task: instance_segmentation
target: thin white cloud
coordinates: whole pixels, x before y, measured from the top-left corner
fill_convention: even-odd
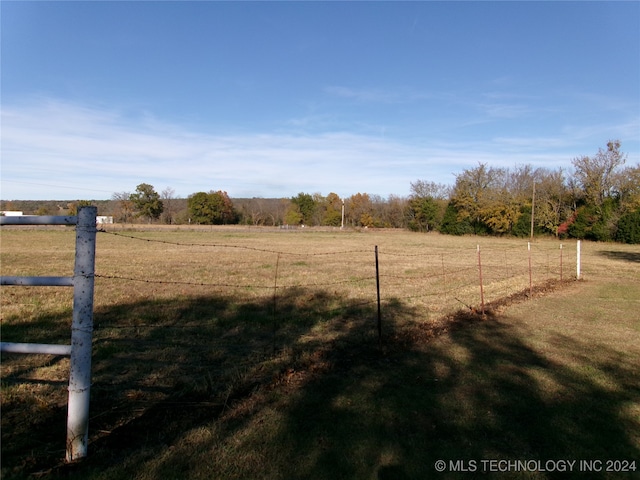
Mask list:
[[[477,104],[477,108],[483,112],[487,116],[491,118],[513,119],[523,117],[531,113],[532,109],[527,105],[515,103],[508,103],[495,102],[491,103],[481,103]]]
[[[425,140],[419,144],[382,135],[335,131],[313,134],[285,133],[249,133],[221,135],[192,130],[147,116],[137,118],[120,111],[55,101],[2,106],[2,187],[0,197],[4,199],[46,199],[109,198],[112,192],[133,191],[139,183],[151,183],[159,191],[169,186],[183,197],[198,191],[225,190],[233,197],[289,197],[301,192],[337,193],[345,197],[360,192],[383,195],[408,195],[411,182],[421,179],[450,184],[455,181],[454,175],[481,162],[497,166],[510,166],[529,163],[553,168],[570,162],[574,155],[593,153],[572,149],[571,136],[561,131],[558,138],[501,137],[475,142]]]
[[[267,134],[220,135],[188,131],[174,125],[131,120],[117,113],[57,102],[17,107],[4,107],[2,114],[2,198],[34,198],[42,196],[32,185],[78,185],[78,194],[85,198],[87,189],[95,188],[96,197],[104,197],[105,190],[118,191],[133,190],[138,183],[147,182],[159,188],[170,185],[182,196],[201,190],[224,189],[235,195],[288,196],[300,191],[336,190],[346,195],[359,190],[384,194],[396,192],[404,181],[402,172],[387,174],[400,150],[391,143],[347,133],[327,133],[319,135]],[[74,196],[68,192],[54,192],[58,195]],[[383,167],[385,176],[378,172]]]
[[[342,98],[351,99],[366,103],[384,103],[388,104],[412,102],[434,98],[433,95],[406,89],[400,89],[388,90],[376,88],[353,88],[342,86],[328,86],[324,88],[326,94]]]

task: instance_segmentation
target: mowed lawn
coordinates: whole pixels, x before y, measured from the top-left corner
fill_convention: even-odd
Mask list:
[[[583,472],[576,463],[567,475],[577,478],[637,478],[640,463],[640,246],[583,243],[582,281],[549,284],[557,275],[555,240],[539,240],[545,252],[537,261],[541,288],[528,292],[527,257],[511,255],[527,248],[523,241],[381,232],[351,233],[346,238],[330,232],[283,235],[228,231],[211,241],[268,250],[242,250],[240,259],[223,254],[206,266],[199,255],[171,256],[177,246],[137,242],[117,237],[99,237],[96,302],[90,457],[75,466],[63,465],[66,358],[2,356],[2,478],[24,478],[34,473],[45,478],[131,479],[334,478],[390,479],[453,478],[567,478],[554,471],[492,472],[489,460],[554,461],[600,461],[604,471],[608,460],[635,461],[636,472]],[[70,305],[51,290],[20,292],[3,287],[2,340],[20,341],[13,336],[62,336]],[[492,254],[496,270],[487,269],[487,316],[469,310],[477,305],[477,243]],[[387,275],[382,292],[383,342],[378,344],[372,247],[380,244],[382,273]],[[3,231],[3,272],[29,264],[18,255],[24,246],[7,247]],[[345,252],[346,258],[364,257],[342,271],[345,255],[286,258],[295,246],[305,252]],[[206,241],[198,234],[130,233],[191,244]],[[69,252],[53,241],[46,269],[69,259]],[[197,281],[219,286],[190,285],[180,268],[184,263],[203,270]],[[224,291],[210,270],[228,261],[224,281],[236,287]],[[575,244],[565,258],[565,279],[575,274]],[[461,311],[438,307],[438,298],[415,290],[442,291],[442,304],[458,306]],[[181,283],[151,283],[120,279],[152,276]],[[465,268],[460,257],[470,264],[468,285],[452,273]],[[290,282],[292,288],[261,290],[268,284]],[[175,271],[168,277],[157,254]],[[443,279],[423,280],[444,270]],[[18,313],[26,314],[30,323],[18,321]],[[444,460],[444,472],[437,471],[438,460]],[[381,255],[392,250],[395,261]],[[610,464],[615,470],[632,464]]]

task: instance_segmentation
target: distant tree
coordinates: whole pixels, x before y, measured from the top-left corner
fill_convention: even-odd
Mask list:
[[[131,200],[131,194],[128,192],[114,192],[111,197],[115,204],[113,213],[114,219],[117,222],[127,223],[131,221],[134,215],[134,209],[133,204]]]
[[[211,191],[207,193],[203,192],[198,192],[189,196],[188,201],[189,214],[192,222],[199,224],[214,224],[218,225],[223,224],[234,224],[238,222],[239,217],[232,202],[225,191]]]
[[[291,198],[291,203],[297,208],[297,212],[301,215],[301,223],[311,225],[313,224],[313,220],[317,205],[312,195],[305,193],[300,192],[296,197]]]
[[[9,211],[16,210],[12,201],[4,201],[0,200],[0,211]],[[3,215],[4,217],[4,214],[0,214]]]
[[[551,171],[542,169],[536,181],[535,222],[543,231],[557,236],[559,226],[571,215],[570,200],[570,196],[565,181],[564,171],[561,169]]]
[[[283,224],[285,222],[284,217],[291,203],[289,198],[251,198],[240,202],[239,206],[243,218],[242,223],[254,225],[267,225],[274,226]],[[238,204],[237,200],[235,203]]]
[[[514,227],[518,222],[522,214],[521,205],[508,190],[502,189],[490,192],[485,199],[483,206],[479,211],[482,223],[488,227],[491,233],[502,235],[512,233]]]
[[[53,214],[52,213],[52,209],[46,206],[41,206],[36,210],[35,215],[44,216]]]
[[[92,206],[92,202],[91,201],[83,200],[77,200],[79,201],[69,203],[67,204],[68,210],[68,215],[72,215],[73,216],[77,215],[78,210],[80,207],[87,206]]]
[[[353,226],[365,226],[370,227],[376,225],[372,214],[373,206],[370,196],[366,193],[358,193],[353,195],[347,200],[346,211],[347,221]]]
[[[138,216],[145,218],[150,222],[155,219],[159,218],[163,211],[163,204],[159,194],[155,191],[153,186],[145,183],[141,183],[136,188],[136,192],[130,195],[130,200]]]
[[[491,223],[498,225],[495,221],[501,207],[498,202],[495,193],[504,183],[505,170],[489,167],[481,162],[476,168],[464,171],[456,177],[456,183],[453,189],[451,199],[457,211],[459,221],[468,221],[476,234],[488,232]],[[490,224],[486,223],[484,219],[490,219]]]
[[[343,203],[339,196],[335,193],[331,192],[324,200],[323,210],[322,225],[337,227],[341,225],[342,219],[342,207]]]
[[[450,187],[438,183],[420,180],[411,183],[411,193],[407,210],[408,218],[408,226],[411,230],[418,231],[428,231],[436,229],[439,225],[443,218],[446,203],[445,200],[450,194]]]
[[[606,199],[613,197],[616,192],[616,184],[617,174],[616,169],[624,164],[627,156],[620,151],[620,141],[616,140],[607,142],[607,150],[599,149],[598,153],[592,157],[585,156],[574,158],[572,162],[575,170],[574,175],[578,185],[581,187],[587,203],[596,207],[596,209],[601,209]]]
[[[459,235],[474,234],[474,227],[472,226],[468,216],[460,215],[456,206],[452,200],[447,204],[439,230],[442,233],[452,235]]]
[[[287,211],[291,203],[290,199],[286,198],[282,198],[280,199],[271,199],[267,206],[267,216],[271,218],[272,225],[281,225],[285,222],[284,218]]]
[[[599,207],[590,204],[584,205],[578,208],[572,221],[568,226],[568,235],[574,238],[598,241],[610,241],[614,239],[617,220],[613,221],[614,212],[616,207],[616,202],[612,199],[608,199]]]
[[[284,219],[284,223],[287,225],[299,225],[304,224],[303,215],[301,214],[299,206],[297,204],[291,203],[285,214]]]
[[[615,237],[615,241],[632,244],[640,244],[640,207],[635,211],[631,211],[622,216],[619,220]]]
[[[408,210],[408,199],[392,194],[385,198],[377,196],[372,197],[374,213],[378,225],[387,228],[406,228],[408,220],[407,212]]]
[[[209,202],[208,194],[205,192],[198,192],[188,196],[188,206],[191,222],[198,224],[212,224],[214,215],[213,211]]]
[[[449,198],[451,192],[451,188],[450,186],[430,181],[423,180],[419,180],[410,183],[411,198],[430,198],[442,200]]]
[[[617,174],[616,179],[617,196],[619,200],[622,212],[625,213],[634,211],[640,207],[640,164],[635,165],[637,166],[625,168]]]
[[[244,199],[235,202],[236,208],[240,215],[240,223],[257,226],[260,225],[264,225],[266,220],[264,210],[264,199],[255,197],[248,199]]]
[[[319,191],[311,195],[314,204],[313,213],[310,220],[305,221],[306,224],[311,225],[323,225],[324,216],[328,207],[327,200]]]
[[[620,219],[629,208],[630,204],[624,203],[633,197],[634,187],[626,182],[627,178],[625,174],[633,171],[629,170],[619,171],[626,160],[626,155],[620,151],[620,141],[616,140],[607,142],[607,150],[599,149],[598,153],[592,157],[584,156],[573,159],[575,184],[581,189],[580,208],[577,208],[576,222],[569,229],[569,234],[573,236],[577,232],[584,233],[584,238],[602,241],[612,240],[616,234],[617,225]]]
[[[422,231],[426,232],[435,228],[436,221],[439,209],[435,199],[431,197],[426,197],[422,198],[418,197],[414,197],[409,200],[409,218],[408,225],[409,229],[416,231]]]
[[[163,211],[161,216],[163,223],[171,224],[175,223],[175,217],[176,213],[175,208],[175,191],[172,187],[167,187],[163,190],[162,190],[160,198],[163,204]]]
[[[531,204],[523,204],[520,209],[520,215],[512,227],[511,234],[516,237],[525,238],[530,236],[531,230]],[[534,222],[534,235],[542,235],[552,233],[557,236],[557,228],[552,232],[545,230],[538,222]],[[536,218],[539,216],[536,212]],[[537,206],[535,211],[538,211]]]

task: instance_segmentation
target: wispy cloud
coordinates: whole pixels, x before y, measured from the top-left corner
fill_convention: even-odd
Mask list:
[[[337,132],[314,135],[300,135],[285,133],[218,135],[186,130],[179,126],[130,118],[116,111],[108,111],[59,102],[46,102],[38,105],[4,106],[2,113],[2,198],[41,198],[40,192],[33,188],[33,184],[75,186],[79,193],[52,190],[58,195],[87,197],[87,189],[94,189],[96,198],[109,196],[104,191],[132,191],[138,183],[150,183],[159,188],[170,186],[183,196],[202,190],[223,189],[236,196],[289,196],[301,191],[336,191],[343,195],[364,191],[381,194],[402,193],[408,189],[407,171],[392,168],[396,162],[416,161],[422,156],[419,150],[407,150],[391,142],[351,133]]]
[[[128,112],[50,100],[37,103],[2,105],[2,189],[0,196],[4,199],[46,199],[109,198],[112,192],[133,191],[139,183],[150,183],[160,190],[168,186],[174,188],[178,195],[185,196],[198,191],[225,189],[233,197],[271,197],[292,196],[300,192],[335,192],[342,196],[363,192],[385,196],[389,194],[407,195],[412,181],[423,179],[444,183],[453,183],[455,174],[480,162],[501,166],[529,163],[538,166],[555,167],[583,152],[575,150],[566,132],[559,132],[559,138],[498,137],[476,142],[430,140],[414,143],[375,133],[357,133],[335,130],[316,134],[288,132],[247,133],[218,135],[186,128],[145,115],[133,116]]]
[[[512,119],[523,117],[531,113],[532,109],[527,105],[515,103],[494,102],[492,103],[480,103],[475,106],[487,116],[491,118]]]
[[[376,88],[353,88],[342,86],[328,86],[323,89],[327,94],[338,97],[355,100],[360,102],[371,103],[384,103],[388,104],[412,102],[431,99],[434,95],[405,89],[398,89],[392,90]]]

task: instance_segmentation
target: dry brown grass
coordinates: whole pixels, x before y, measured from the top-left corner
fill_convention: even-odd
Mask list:
[[[532,293],[535,298],[546,295],[545,286],[560,279],[560,243],[549,238],[533,241],[531,259],[533,290],[529,292],[529,260],[526,240],[428,235],[398,231],[280,230],[274,229],[206,228],[119,230],[97,234],[94,352],[91,433],[91,449],[106,462],[122,454],[122,445],[143,444],[127,462],[134,464],[159,447],[141,430],[164,418],[163,442],[172,442],[192,427],[209,440],[189,440],[204,444],[220,433],[204,427],[202,421],[240,411],[244,400],[265,388],[300,385],[336,365],[335,352],[344,350],[377,356],[375,246],[379,251],[384,349],[403,348],[450,330],[451,324],[475,321],[474,311],[480,311],[477,244],[480,248],[487,313],[498,314],[513,302],[525,318],[532,302],[519,303]],[[3,476],[47,468],[63,457],[67,359],[58,357],[2,355]],[[2,287],[2,340],[68,344],[72,290],[47,287]],[[72,275],[74,232],[68,228],[2,228],[2,275]],[[583,276],[588,282],[604,281],[612,293],[625,284],[640,284],[640,247],[583,243]],[[570,337],[573,311],[593,312],[591,293],[572,287],[553,307],[559,314],[545,316],[544,333],[557,328]],[[602,315],[619,310],[620,326],[632,322],[627,312],[638,298],[629,296],[622,305],[614,295],[598,303]],[[575,276],[575,242],[565,242],[563,252],[563,279]],[[551,337],[541,336],[534,346],[563,362],[569,358],[548,346]],[[41,430],[57,424],[61,427],[34,438],[33,428]],[[589,336],[599,337],[604,325],[597,324]],[[192,413],[187,417],[173,414],[188,406]],[[611,342],[626,340],[622,329]],[[277,423],[276,419],[262,414],[265,423]],[[563,320],[561,328],[553,319]]]

